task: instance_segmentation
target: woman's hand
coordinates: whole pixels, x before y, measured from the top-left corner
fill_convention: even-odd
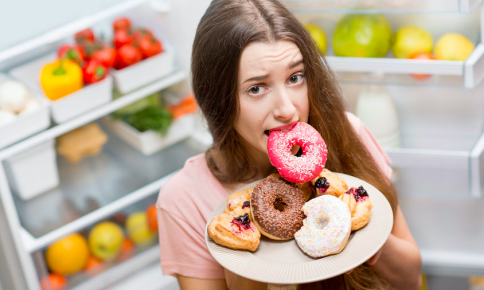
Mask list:
[[[381,255],[383,250],[383,246],[377,253],[370,258],[367,262],[369,265],[373,265],[377,262]],[[344,274],[348,274],[349,275],[353,270],[353,269],[348,271]]]

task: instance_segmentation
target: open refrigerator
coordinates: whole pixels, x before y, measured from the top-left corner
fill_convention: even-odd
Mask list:
[[[329,41],[327,59],[339,82],[349,111],[355,112],[359,93],[369,85],[384,87],[390,94],[398,115],[401,143],[399,147],[384,148],[392,160],[393,177],[402,210],[422,253],[424,273],[428,275],[429,289],[438,289],[442,279],[451,277],[460,282],[452,289],[463,289],[468,277],[484,275],[484,230],[479,221],[483,220],[484,160],[484,47],[481,43],[481,0],[282,0],[284,4],[304,23],[313,23],[323,28]],[[163,76],[123,93],[116,93],[114,97],[64,121],[53,120],[41,130],[0,149],[0,282],[4,289],[42,289],[41,280],[49,273],[45,261],[46,248],[63,237],[77,232],[86,236],[95,225],[106,220],[118,222],[132,213],[141,211],[155,202],[159,190],[174,172],[182,168],[185,160],[201,152],[210,145],[211,139],[199,114],[194,115],[185,130],[188,134],[149,156],[136,149],[126,138],[130,131],[114,124],[105,117],[123,107],[159,91],[180,96],[190,93],[189,79],[190,57],[196,27],[210,1],[171,0],[137,0],[83,1],[74,1],[69,8],[51,0],[37,8],[53,13],[51,23],[32,30],[26,29],[8,44],[0,48],[0,71],[8,77],[22,80],[22,67],[56,51],[61,44],[72,41],[73,33],[91,26],[95,32],[108,32],[113,19],[119,16],[127,16],[138,25],[148,27],[170,47],[173,54],[172,68]],[[380,13],[386,15],[394,31],[405,25],[418,25],[430,32],[435,40],[447,32],[462,33],[475,44],[475,49],[465,61],[411,60],[392,58],[355,58],[334,56],[331,47],[332,32],[340,18],[349,13]],[[95,274],[84,271],[67,276],[66,289],[178,289],[175,278],[162,275],[159,263],[159,252],[156,241],[147,246],[138,248],[127,258],[108,262]],[[56,138],[94,121],[106,132],[108,139],[100,153],[74,164],[68,162],[56,153],[54,142]],[[47,162],[54,160],[52,168],[59,176],[49,188],[35,197],[22,198],[12,162],[26,159],[42,147]],[[432,75],[424,80],[411,77],[415,73]],[[12,11],[20,9],[16,3],[6,5]],[[378,74],[379,78],[367,78],[372,74]]]

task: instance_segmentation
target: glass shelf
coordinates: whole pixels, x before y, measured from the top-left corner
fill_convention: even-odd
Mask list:
[[[470,13],[483,1],[479,0],[283,0],[282,3],[290,10],[294,13],[326,13],[349,14],[374,13],[395,14],[420,13],[424,14],[435,13]]]
[[[192,149],[184,142],[178,143],[150,156],[145,156],[131,147],[116,136],[105,130],[109,136],[109,140],[105,145],[102,151],[98,156],[85,158],[76,164],[69,163],[62,157],[57,157],[60,179],[60,186],[28,201],[22,200],[15,195],[14,201],[18,211],[21,224],[35,239],[50,233],[98,210],[141,188],[162,178],[183,167],[185,160],[199,152]]]
[[[84,269],[72,274],[64,276],[66,283],[63,289],[68,290],[86,290],[105,289],[124,279],[136,280],[136,274],[140,269],[144,269],[154,264],[159,267],[159,248],[157,232],[150,229],[152,235],[151,239],[143,233],[140,237],[145,237],[146,241],[141,244],[137,244],[128,233],[126,223],[131,214],[142,212],[145,213],[148,208],[156,203],[157,197],[157,191],[153,193],[137,201],[102,219],[75,232],[83,236],[88,242],[90,233],[95,224],[106,221],[112,222],[116,224],[123,230],[125,241],[129,241],[112,260],[100,261],[100,265],[92,266],[88,269]],[[52,243],[49,243],[31,253],[39,280],[47,276],[50,272],[46,263],[46,249]],[[160,271],[152,278],[156,278],[156,284],[160,284],[160,279],[166,283],[175,280],[171,277],[165,276],[160,277]],[[90,246],[89,248],[90,256],[94,255]]]

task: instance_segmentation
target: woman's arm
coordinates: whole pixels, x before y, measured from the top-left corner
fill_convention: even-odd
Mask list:
[[[421,285],[421,267],[422,263],[420,253],[417,245],[409,229],[399,206],[398,206],[393,228],[390,236],[384,245],[381,250],[381,254],[378,259],[373,265],[374,269],[378,273],[395,288],[408,290],[413,289],[419,289]]]
[[[177,275],[178,282],[180,286],[181,290],[243,290],[247,289],[256,290],[267,290],[267,284],[254,281],[250,280],[234,274],[228,270],[224,270],[226,279],[201,279]]]
[[[227,288],[225,283],[225,279],[202,279],[177,275],[177,279],[181,290],[226,290]]]

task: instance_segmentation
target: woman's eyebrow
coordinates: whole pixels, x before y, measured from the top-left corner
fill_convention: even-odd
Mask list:
[[[267,76],[268,78],[270,74],[265,74],[267,75],[258,76],[250,78],[244,81],[243,84],[247,82],[254,81],[260,81],[267,78]]]
[[[241,84],[243,84],[247,82],[254,81],[260,81],[269,77],[271,75],[269,74],[265,74],[267,75],[258,76],[250,78],[246,80]],[[288,69],[291,69],[297,66],[302,63],[303,63],[303,61],[302,59],[291,63],[288,65]]]
[[[288,69],[291,69],[297,66],[302,63],[303,63],[303,59],[299,60],[289,64],[288,67]]]

